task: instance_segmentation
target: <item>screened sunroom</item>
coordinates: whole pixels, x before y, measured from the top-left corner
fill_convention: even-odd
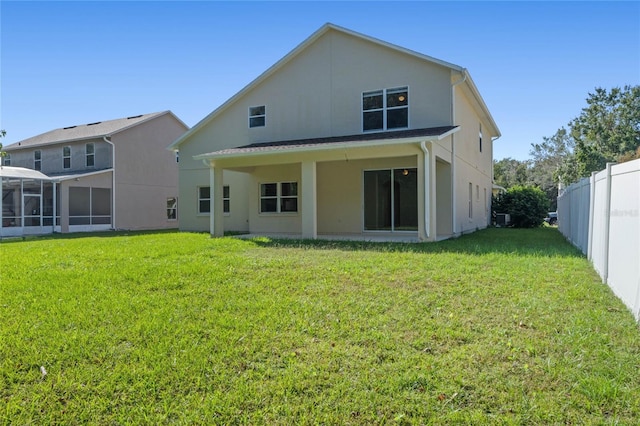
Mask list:
[[[3,166],[0,170],[0,188],[2,193],[0,215],[0,237],[19,236],[24,235],[53,233],[60,224],[60,198],[56,188],[56,183],[49,177],[37,171],[24,168]]]

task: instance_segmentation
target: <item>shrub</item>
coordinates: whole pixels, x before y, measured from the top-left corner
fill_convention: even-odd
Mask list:
[[[514,186],[505,193],[493,198],[493,210],[497,212],[510,214],[511,222],[511,226],[521,228],[530,228],[540,226],[543,222],[549,207],[549,202],[544,192],[540,189],[536,187],[526,186]]]

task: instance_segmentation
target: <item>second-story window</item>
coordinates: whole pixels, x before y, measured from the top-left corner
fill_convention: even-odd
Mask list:
[[[479,127],[479,152],[482,152],[483,145],[482,142],[483,137],[482,134],[482,127],[480,122]]]
[[[385,89],[363,93],[362,99],[363,125],[363,131],[385,130],[407,128],[408,126],[408,87],[402,87],[398,88]]]
[[[40,150],[36,150],[35,152],[34,150],[34,169],[38,171],[42,170],[41,169],[41,152]]]
[[[94,167],[95,161],[94,143],[87,143],[86,146],[86,167]]]
[[[5,154],[3,165],[6,166],[11,166],[11,155],[7,153]]]
[[[263,106],[255,106],[249,108],[249,128],[258,127],[265,127],[266,123],[266,108],[263,104]]]
[[[66,146],[64,147],[63,148],[63,169],[67,169],[71,168],[71,148],[70,146]]]

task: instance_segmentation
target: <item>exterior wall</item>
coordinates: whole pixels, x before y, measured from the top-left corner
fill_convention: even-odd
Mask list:
[[[318,234],[360,234],[364,232],[364,209],[363,178],[365,170],[373,170],[397,168],[417,168],[417,155],[404,157],[369,159],[350,161],[320,162],[317,166],[317,180],[318,184],[317,195]]]
[[[362,92],[404,86],[409,86],[409,128],[421,128],[450,125],[451,106],[450,70],[346,34],[330,31],[273,74],[226,109],[179,147],[180,153],[180,189],[181,203],[180,228],[186,230],[208,230],[208,220],[194,216],[196,202],[195,187],[208,185],[208,168],[200,161],[194,160],[193,156],[222,149],[236,147],[258,142],[347,135],[362,133]],[[266,105],[266,126],[258,128],[248,128],[248,108],[261,105]]]
[[[35,169],[34,151],[41,150],[41,172],[48,175],[82,172],[90,172],[103,169],[110,168],[112,159],[110,145],[105,142],[101,139],[91,139],[82,141],[70,142],[64,142],[53,145],[48,145],[40,147],[33,147],[21,149],[10,149],[11,159],[11,164],[16,167],[22,167]],[[86,167],[86,146],[89,142],[94,144],[94,166]],[[71,167],[66,169],[63,166],[63,147],[71,146]]]
[[[490,222],[490,205],[492,185],[492,136],[489,125],[479,117],[472,105],[471,101],[464,91],[460,89],[455,91],[455,101],[454,106],[455,124],[462,126],[459,132],[453,135],[455,156],[454,162],[455,202],[456,213],[455,217],[456,225],[455,232],[459,234],[473,231],[487,227]],[[482,152],[480,152],[479,136],[480,126],[482,124]],[[471,183],[471,217],[469,213],[469,183]]]
[[[115,194],[115,229],[157,229],[178,227],[178,221],[167,219],[167,198],[178,196],[178,164],[174,153],[166,150],[167,146],[187,130],[184,126],[170,114],[165,114],[115,134],[111,139],[115,147],[115,179],[116,183]]]

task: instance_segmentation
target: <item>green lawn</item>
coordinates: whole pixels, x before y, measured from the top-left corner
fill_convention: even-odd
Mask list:
[[[599,279],[585,258],[552,227],[531,230],[489,229],[454,240],[428,244],[385,244],[337,242],[212,239],[206,234],[170,232],[60,236],[0,242],[0,424],[368,424],[638,424],[640,420],[640,331],[630,312]]]

